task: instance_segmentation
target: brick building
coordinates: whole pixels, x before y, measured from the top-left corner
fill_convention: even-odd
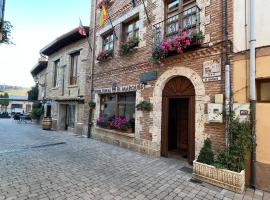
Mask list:
[[[152,155],[173,156],[184,158],[191,163],[198,154],[206,137],[211,137],[215,149],[222,147],[225,143],[224,135],[225,131],[225,124],[222,120],[223,103],[225,87],[224,60],[224,12],[223,0],[172,0],[168,1],[154,0],[136,1],[136,5],[132,5],[132,1],[126,0],[110,1],[106,5],[110,20],[106,20],[104,27],[99,26],[101,10],[99,5],[92,4],[91,11],[91,27],[95,27],[94,33],[94,62],[91,66],[93,72],[92,76],[93,80],[91,98],[96,104],[92,117],[93,125],[91,129],[91,137],[137,151]],[[130,123],[133,133],[125,133],[109,122],[121,117]],[[184,43],[188,37],[188,42],[182,45],[182,49],[177,49],[177,45],[164,54],[164,49],[159,48],[161,43],[165,45],[168,40],[184,39]],[[228,7],[227,14],[229,38],[232,41],[232,1],[227,1]],[[142,102],[153,107],[151,111],[143,111],[135,107]],[[156,56],[154,61],[151,53],[155,50]],[[182,37],[175,38],[181,29]],[[91,85],[87,84],[87,90],[91,91]]]
[[[58,38],[39,51],[41,54],[47,57],[46,77],[42,85],[45,89],[44,93],[45,111],[45,116],[52,116],[53,129],[58,130],[68,130],[80,134],[84,132],[83,128],[84,120],[83,116],[84,112],[85,87],[87,70],[89,65],[88,57],[89,53],[89,46],[86,37],[80,34],[78,28],[76,28]],[[88,34],[89,27],[84,27],[87,31]]]

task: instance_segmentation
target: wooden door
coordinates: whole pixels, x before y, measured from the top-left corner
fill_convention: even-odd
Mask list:
[[[168,155],[168,118],[169,106],[168,99],[167,97],[163,97],[162,100],[162,122],[161,139],[161,156],[163,156],[167,157]]]
[[[195,90],[193,85],[190,80],[185,77],[180,76],[178,77],[172,78],[165,86],[163,90],[162,113],[162,122],[161,145],[161,155],[164,156],[168,156],[168,127],[169,105],[169,99],[171,98],[188,99],[188,103],[186,106],[187,111],[188,119],[183,120],[183,123],[187,123],[188,129],[187,127],[188,135],[188,148],[187,146],[188,152],[188,161],[191,165],[195,157]]]
[[[189,96],[189,110],[188,133],[189,131],[188,136],[188,161],[191,165],[192,164],[194,159],[195,159],[195,96],[191,96],[190,98]]]

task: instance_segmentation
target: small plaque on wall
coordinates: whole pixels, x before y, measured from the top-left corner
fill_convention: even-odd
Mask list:
[[[153,80],[156,80],[157,78],[157,72],[155,71],[148,71],[150,72],[141,73],[139,77],[140,82],[145,82]]]
[[[223,104],[209,103],[208,106],[208,121],[211,122],[222,123],[223,121]]]
[[[211,60],[209,61],[205,61],[203,64],[203,81],[206,82],[213,81],[217,81],[221,80],[221,60],[213,61],[215,60]]]

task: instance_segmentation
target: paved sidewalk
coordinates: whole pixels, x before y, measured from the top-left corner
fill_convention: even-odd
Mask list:
[[[65,132],[47,131],[41,130],[38,126],[30,124],[18,124],[14,123],[10,120],[0,120],[0,199],[17,200],[27,199],[42,200],[57,199],[55,200],[68,199],[72,200],[79,199],[103,199],[107,200],[134,199],[162,199],[166,200],[173,199],[257,199],[270,200],[270,194],[262,191],[249,189],[242,195],[237,194],[206,184],[201,184],[191,181],[190,166],[185,162],[173,159],[161,158],[153,157],[141,154],[125,149]]]

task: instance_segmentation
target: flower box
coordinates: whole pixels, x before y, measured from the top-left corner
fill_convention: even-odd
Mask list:
[[[113,50],[109,50],[107,51],[103,51],[98,54],[97,59],[99,62],[102,62],[112,58],[113,56]]]
[[[224,169],[220,169],[213,166],[198,162],[196,161],[197,160],[193,161],[193,178],[199,180],[218,186],[234,192],[241,193],[244,191],[245,185],[245,170],[242,170],[240,173]]]

